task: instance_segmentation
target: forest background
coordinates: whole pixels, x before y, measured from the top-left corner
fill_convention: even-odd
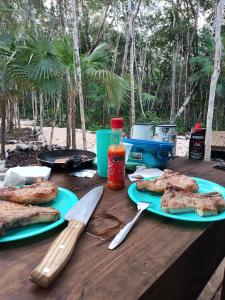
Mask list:
[[[93,131],[99,128],[108,127],[110,118],[117,115],[125,118],[127,132],[134,121],[160,123],[176,122],[179,133],[189,130],[198,120],[205,125],[207,115],[210,81],[213,71],[215,47],[214,42],[214,24],[217,2],[212,0],[145,0],[129,1],[104,0],[100,1],[88,0],[79,0],[75,9],[69,0],[46,1],[42,0],[30,0],[12,1],[0,0],[0,95],[2,131],[9,130],[15,125],[19,127],[21,118],[34,119],[35,127],[52,126],[67,127],[67,147],[76,147],[75,128],[86,128]],[[223,98],[225,90],[224,51],[222,51],[220,76],[217,85],[213,126],[214,130],[224,130],[225,120],[225,103]],[[78,67],[74,50],[74,20],[76,16],[79,35],[79,46],[83,93],[83,108],[79,98],[79,86],[76,72]],[[221,36],[223,47],[225,43],[225,33],[223,25]],[[77,13],[74,18],[74,8]]]

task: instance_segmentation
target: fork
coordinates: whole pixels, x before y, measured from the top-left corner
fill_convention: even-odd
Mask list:
[[[144,210],[148,208],[151,204],[151,202],[138,202],[137,206],[138,210],[138,211],[134,217],[130,222],[128,222],[126,226],[122,228],[118,234],[117,234],[111,242],[108,248],[108,249],[112,250],[116,248],[116,247],[120,245],[127,235],[131,229],[137,221],[140,216]]]

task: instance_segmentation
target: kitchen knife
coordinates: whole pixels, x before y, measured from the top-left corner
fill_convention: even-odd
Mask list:
[[[62,270],[68,261],[72,253],[77,241],[79,237],[83,231],[91,216],[103,193],[103,185],[95,188],[90,191],[77,202],[67,213],[63,218],[69,221],[67,226],[54,241],[46,254],[39,265],[32,271],[30,276],[30,280],[43,287],[48,287],[52,283]]]

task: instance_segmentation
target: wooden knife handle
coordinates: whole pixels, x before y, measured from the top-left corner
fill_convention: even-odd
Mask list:
[[[78,239],[80,235],[83,231],[85,227],[83,223],[73,220],[68,223],[67,229],[66,227],[54,241],[48,251],[39,265],[31,272],[30,276],[30,280],[43,287],[48,287],[52,283],[62,270],[68,261],[72,253]]]

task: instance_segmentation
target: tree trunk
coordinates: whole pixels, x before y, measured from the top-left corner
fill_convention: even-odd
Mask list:
[[[31,96],[32,110],[32,114],[33,120],[34,122],[35,114],[35,106],[34,102],[33,91],[31,92]],[[35,127],[35,125],[33,126]],[[33,129],[35,130],[35,128]]]
[[[81,0],[82,13],[84,26],[85,43],[86,49],[85,49],[86,51],[84,52],[89,52],[87,51],[91,48],[90,35],[89,30],[90,32],[90,21],[89,14],[88,5],[85,5],[83,0]]]
[[[140,106],[142,115],[145,120],[146,120],[146,116],[143,107],[142,94],[142,90],[144,75],[144,71],[146,62],[147,50],[147,41],[146,44],[144,51],[143,49],[143,53],[140,49],[140,53],[139,58],[140,56],[139,63],[139,67],[138,65],[136,51],[136,49],[134,49],[134,57],[136,68],[136,72],[138,84],[138,90]],[[143,54],[143,58],[142,56]]]
[[[134,46],[133,28],[133,15],[132,4],[131,0],[128,0],[128,15],[129,29],[129,33],[131,42],[130,49],[130,74],[131,92],[131,124],[133,125],[135,121],[135,103],[134,84],[134,50],[135,44]]]
[[[14,113],[14,107],[12,101],[13,100],[9,100],[8,102],[9,116],[9,120],[8,125],[9,131],[12,131],[13,129],[14,124],[13,119],[15,111]]]
[[[58,8],[59,6],[60,19],[64,35],[66,35],[68,32],[67,23],[66,25],[67,21],[66,23],[66,18],[64,10],[64,5],[63,0],[57,0]]]
[[[221,29],[223,17],[223,9],[225,4],[225,0],[220,0],[217,6],[217,10],[215,20],[215,48],[214,67],[214,71],[211,79],[209,97],[208,109],[207,118],[206,130],[205,151],[205,160],[210,161],[211,157],[211,153],[212,133],[212,129],[213,115],[215,98],[217,82],[220,74],[220,64],[222,48],[221,39]]]
[[[38,116],[38,109],[37,100],[37,96],[36,91],[32,91],[32,97],[34,104],[34,131],[36,131]]]
[[[187,98],[188,94],[188,81],[189,65],[190,50],[191,40],[191,36],[189,31],[189,27],[187,33],[187,51],[185,61],[185,74],[184,91],[184,95],[185,99]],[[184,112],[184,120],[185,124],[187,123],[186,120],[186,107],[185,105]]]
[[[55,112],[53,121],[51,130],[50,139],[50,144],[49,142],[50,151],[52,148],[52,144],[54,132],[54,129],[56,125],[58,115],[59,115],[60,110],[60,106],[61,98],[60,100],[61,95],[59,96],[57,96],[56,110]]]
[[[66,73],[67,93],[68,93],[67,104],[67,111],[68,115],[67,124],[67,148],[69,149],[71,146],[71,140],[72,142],[72,146],[75,150],[76,146],[76,132],[74,127],[76,126],[76,122],[74,120],[76,115],[72,115],[76,113],[75,109],[75,105],[73,105],[73,101],[75,101],[72,96],[73,88],[72,79],[69,70],[67,70]],[[65,37],[68,33],[68,29],[67,25],[66,16],[64,9],[64,5],[63,0],[57,0],[58,5],[60,14],[60,18],[63,31]],[[72,129],[72,125],[73,123],[73,127]]]
[[[183,81],[182,82],[183,76],[183,71],[184,61],[183,63],[184,58],[183,57],[184,43],[183,32],[182,35],[180,47],[181,57],[180,64],[179,77],[178,86],[177,99],[176,108],[177,112],[180,106],[180,101],[182,89]]]
[[[25,94],[23,91],[22,104],[23,118],[24,120],[26,118],[26,114],[25,101]],[[33,110],[33,102],[32,104],[32,112]]]
[[[180,108],[177,113],[171,121],[173,122],[182,115],[182,114],[187,106],[190,102],[190,101],[196,90],[197,86],[196,85],[193,89],[185,99],[185,100]]]
[[[4,159],[5,157],[5,137],[6,125],[5,127],[6,123],[6,101],[3,96],[2,98],[1,96],[0,101],[1,117],[1,122],[2,120],[1,125],[1,155]]]
[[[72,4],[73,22],[73,36],[74,52],[76,61],[75,76],[78,89],[79,96],[80,112],[81,123],[83,139],[83,149],[87,149],[86,133],[85,122],[84,107],[84,103],[82,85],[81,68],[80,63],[79,46],[79,42],[77,20],[77,0],[72,0]]]
[[[19,105],[17,97],[15,100],[15,107],[14,105],[15,109],[14,107],[15,113],[15,117],[14,115],[15,119],[15,124],[19,129],[20,127],[20,116]]]
[[[123,58],[122,63],[121,73],[121,77],[124,77],[125,74],[127,69],[127,60],[129,47],[131,38],[130,31],[130,24],[129,6],[130,4],[131,5],[131,14],[132,20],[131,24],[133,28],[133,23],[138,14],[140,7],[141,1],[143,0],[139,0],[137,6],[136,10],[133,16],[133,13],[131,0],[128,0],[128,31],[127,32],[125,45]],[[119,116],[120,112],[121,105],[119,103],[117,110],[116,115]],[[130,3],[129,5],[129,1]],[[132,45],[131,46],[132,48]],[[133,63],[134,65],[134,62]]]
[[[71,77],[68,71],[67,75],[68,89],[68,97],[67,101],[68,105],[67,112],[68,110],[67,132],[67,148],[70,148],[72,144],[72,149],[76,149],[76,100],[75,93]]]
[[[175,5],[173,1],[172,0],[173,22],[174,40],[173,58],[172,63],[172,86],[171,105],[170,120],[171,123],[173,119],[174,119],[176,106],[176,73],[177,55],[177,51],[178,39],[176,25]]]
[[[118,48],[121,36],[121,32],[118,31],[117,33],[116,44],[114,51],[113,57],[112,60],[112,72],[114,72],[116,64],[118,53]]]
[[[130,41],[130,34],[129,30],[128,30],[126,38],[125,46],[124,50],[124,54],[122,62],[121,76],[122,78],[125,74],[127,66],[127,62],[128,52]]]
[[[17,117],[18,123],[18,127],[21,128],[20,117],[20,107],[18,102],[17,104]]]
[[[104,30],[104,28],[107,17],[109,9],[110,9],[111,4],[110,1],[106,8],[102,22],[100,28],[94,41],[93,44],[90,49],[89,52],[90,53],[96,48],[101,40]],[[76,0],[75,1],[76,3]]]
[[[40,132],[42,135],[43,131],[43,95],[41,94],[39,95],[40,105],[40,117],[39,115],[40,119],[39,117],[40,125]]]
[[[127,67],[127,63],[128,51],[131,37],[130,32],[129,17],[129,6],[128,9],[128,30],[127,32],[125,45],[124,52],[123,60],[122,60],[121,77],[123,77],[125,75]],[[131,14],[132,19],[132,23],[131,23],[133,26],[133,22],[135,18],[136,18],[140,8],[141,0],[139,0],[138,4],[137,5],[136,11],[133,16],[132,6],[131,5],[131,10],[132,16]],[[131,4],[131,0],[128,0],[128,5],[130,1],[130,6]]]
[[[124,76],[126,72],[127,66],[127,62],[128,52],[130,41],[130,34],[129,29],[127,33],[125,45],[123,58],[122,62],[121,77],[125,77]],[[121,105],[120,103],[119,103],[116,114],[117,116],[118,117],[120,113]]]
[[[72,149],[76,149],[76,100],[75,91],[73,94],[71,105],[71,110],[72,108],[71,115],[71,125],[72,145]]]

